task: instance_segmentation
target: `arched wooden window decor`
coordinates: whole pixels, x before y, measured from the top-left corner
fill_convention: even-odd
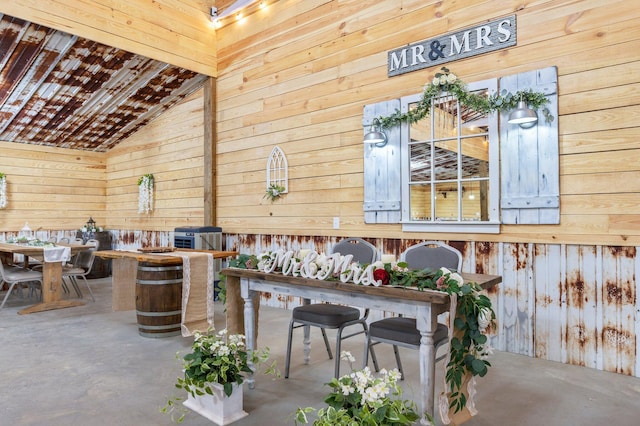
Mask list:
[[[280,196],[280,195],[288,192],[288,164],[285,156],[282,150],[276,145],[272,150],[268,158],[266,171],[267,175],[266,180],[266,187],[267,195],[272,201]]]

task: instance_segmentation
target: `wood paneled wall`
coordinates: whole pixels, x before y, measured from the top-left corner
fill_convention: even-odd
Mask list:
[[[109,228],[120,230],[172,231],[177,226],[202,226],[204,219],[204,163],[203,88],[175,106],[121,144],[109,151],[106,163],[106,188],[107,198],[106,215]],[[154,209],[148,214],[138,213],[138,190],[137,181],[143,174],[154,174]]]
[[[637,26],[640,10],[628,1],[593,0],[580,2],[555,0],[543,1],[464,2],[411,0],[401,2],[370,0],[282,0],[236,24],[229,25],[218,32],[218,84],[217,88],[218,170],[217,224],[227,232],[306,235],[344,235],[395,238],[402,234],[400,225],[365,225],[363,219],[363,152],[361,119],[364,105],[421,91],[439,67],[388,78],[386,68],[388,50],[513,13],[517,15],[517,47],[449,63],[448,67],[466,82],[501,76],[556,65],[559,73],[561,205],[561,224],[552,226],[503,226],[500,235],[403,234],[407,238],[526,242],[554,242],[629,245],[640,244],[640,163],[629,160],[640,156],[639,124],[640,120],[640,33]],[[281,146],[289,162],[289,193],[272,204],[264,198],[266,160],[274,145]],[[335,216],[340,217],[341,229],[333,229],[332,223]]]
[[[0,172],[6,173],[8,200],[7,208],[0,210],[0,230],[5,231],[19,231],[27,220],[32,230],[69,230],[78,229],[86,223],[90,216],[96,221],[98,226],[106,226],[106,154],[92,152],[4,142],[0,142]]]
[[[207,75],[216,76],[216,51],[215,30],[210,18],[210,8],[213,2],[209,0],[130,0],[126,1],[112,0],[58,0],[54,2],[23,0],[0,1],[0,12],[131,52]]]

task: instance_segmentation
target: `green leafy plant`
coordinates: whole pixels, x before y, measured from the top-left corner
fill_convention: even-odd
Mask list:
[[[272,202],[276,200],[278,198],[283,194],[285,190],[284,186],[273,183],[269,185],[263,198],[267,198]]]
[[[252,374],[258,366],[267,362],[269,357],[269,348],[257,349],[249,352],[246,347],[245,336],[240,334],[227,335],[226,329],[216,332],[211,328],[207,333],[195,332],[191,352],[182,357],[182,364],[184,371],[184,377],[178,377],[175,384],[176,388],[186,390],[191,396],[214,395],[210,384],[215,383],[223,386],[224,392],[228,397],[232,394],[234,384],[242,385],[247,374]],[[177,402],[184,398],[172,397],[161,410],[165,413],[172,412]],[[279,375],[275,362],[264,373]],[[183,412],[176,422],[182,422],[185,412]],[[177,354],[178,359],[181,354]]]
[[[313,426],[343,426],[366,425],[373,426],[396,425],[409,425],[418,420],[419,416],[416,411],[416,404],[412,401],[402,399],[402,389],[397,383],[400,378],[400,374],[397,369],[389,371],[382,369],[379,377],[374,377],[367,366],[362,370],[354,371],[337,379],[333,378],[330,383],[325,383],[332,389],[324,401],[328,407],[317,410],[317,419],[313,422]],[[307,424],[309,420],[307,415],[315,411],[313,407],[297,408],[295,415],[296,424],[300,423]],[[341,358],[348,361],[352,364],[355,360],[349,352],[342,351]]]
[[[403,113],[397,110],[391,115],[376,118],[383,128],[390,128],[398,125],[403,122],[415,123],[430,114],[433,99],[440,97],[445,93],[455,96],[460,104],[480,113],[488,113],[496,111],[509,111],[516,108],[518,101],[524,101],[532,108],[536,110],[541,108],[546,121],[551,122],[555,119],[546,106],[549,102],[544,93],[535,92],[531,89],[518,91],[514,93],[504,90],[488,97],[468,91],[465,83],[461,80],[446,67],[442,67],[440,72],[436,73],[433,81],[425,85],[421,99],[417,102],[416,106],[408,111]]]

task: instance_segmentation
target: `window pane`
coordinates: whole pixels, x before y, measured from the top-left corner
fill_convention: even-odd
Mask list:
[[[410,152],[410,178],[411,182],[426,182],[431,180],[431,152],[429,143],[416,143],[409,146]]]
[[[488,220],[488,208],[489,180],[483,180],[481,181],[470,181],[463,183],[462,212],[462,216],[463,220],[472,221]]]
[[[489,177],[489,154],[488,129],[484,127],[471,127],[463,128],[463,132],[467,136],[461,139],[462,159],[462,178],[468,178]]]
[[[456,98],[452,96],[447,96],[433,100],[432,112],[433,118],[434,139],[438,139],[453,138],[457,136],[458,125],[457,121],[458,111],[458,103]]]
[[[435,204],[435,214],[436,220],[445,221],[458,220],[458,199],[457,182],[447,182],[445,183],[437,183],[435,186],[435,194],[434,198]]]
[[[444,142],[436,142],[435,147],[436,145],[434,158],[435,168],[435,180],[453,180],[458,178],[458,157],[457,153],[458,149],[458,143],[456,139]]]
[[[411,215],[411,220],[431,220],[431,202],[432,198],[431,191],[431,185],[410,185]]]

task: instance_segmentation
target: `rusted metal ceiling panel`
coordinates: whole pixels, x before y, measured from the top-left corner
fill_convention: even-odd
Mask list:
[[[105,152],[129,136],[179,101],[202,86],[207,77],[187,70],[5,15],[0,15],[0,140],[4,141]]]

